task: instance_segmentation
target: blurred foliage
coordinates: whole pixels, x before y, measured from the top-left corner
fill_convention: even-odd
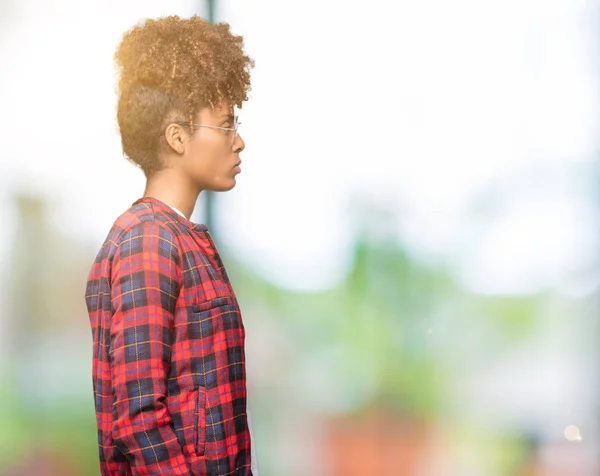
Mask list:
[[[99,468],[96,436],[96,424],[92,404],[79,398],[57,402],[50,405],[31,405],[31,400],[20,398],[18,378],[4,379],[0,392],[0,400],[4,403],[0,408],[0,423],[2,428],[0,440],[0,467],[5,469],[7,475],[49,475],[74,476],[98,474]],[[43,388],[37,398],[43,398]]]
[[[536,328],[540,314],[540,310],[544,304],[544,300],[548,297],[541,296],[502,296],[504,297],[491,296],[483,298],[473,296],[472,302],[476,310],[473,315],[481,315],[492,320],[495,328],[502,332],[505,339],[511,343],[516,339],[525,338],[532,335]]]
[[[373,238],[364,233],[356,241],[350,273],[338,286],[317,293],[282,289],[257,275],[254,271],[222,252],[247,322],[257,323],[256,331],[279,328],[283,342],[266,342],[275,349],[266,371],[271,391],[259,396],[270,409],[285,405],[286,392],[293,392],[315,411],[349,416],[363,414],[375,409],[417,420],[434,420],[441,416],[454,376],[447,364],[448,349],[467,352],[469,340],[462,333],[466,329],[476,335],[473,353],[476,357],[484,346],[509,349],[516,340],[526,339],[535,333],[545,301],[543,296],[523,297],[476,296],[464,290],[446,265],[421,262],[397,241]],[[89,397],[50,398],[40,383],[41,401],[27,394],[32,385],[22,386],[28,370],[22,356],[31,354],[33,346],[76,325],[80,330],[88,325],[83,303],[84,282],[95,251],[57,234],[46,219],[43,204],[30,197],[20,197],[17,202],[20,217],[17,224],[18,236],[13,253],[10,312],[20,326],[11,328],[10,375],[1,382],[0,395],[4,404],[0,409],[1,440],[0,467],[9,468],[16,462],[53,459],[69,468],[47,474],[97,474],[98,466],[91,375],[89,381]],[[521,446],[512,440],[496,448],[508,448],[509,456],[516,453],[509,448]],[[37,300],[22,291],[30,286],[36,289]],[[497,341],[476,338],[478,334],[492,336]],[[61,279],[55,279],[59,268]],[[64,362],[73,369],[74,363]]]
[[[490,297],[473,295],[464,290],[452,275],[451,271],[443,266],[420,263],[397,243],[379,242],[363,237],[356,241],[352,268],[346,280],[336,287],[322,292],[308,293],[279,289],[232,262],[230,274],[242,303],[264,300],[273,318],[281,320],[295,338],[302,356],[337,354],[332,363],[324,360],[321,370],[340,386],[340,399],[348,399],[346,411],[355,412],[383,406],[393,411],[421,418],[435,418],[448,392],[451,376],[446,367],[442,350],[453,345],[449,340],[457,337],[450,332],[443,332],[460,316],[461,328],[465,320],[480,320],[493,329],[495,337],[503,337],[507,346],[513,345],[515,341],[533,335],[544,301],[543,297]],[[472,325],[473,332],[477,332],[477,325]],[[347,396],[354,391],[355,398]]]

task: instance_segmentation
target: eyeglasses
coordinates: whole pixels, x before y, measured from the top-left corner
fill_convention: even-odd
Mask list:
[[[201,124],[192,123],[186,122],[175,122],[173,123],[183,126],[187,126],[192,127],[196,129],[203,127],[213,129],[226,131],[229,133],[233,132],[233,138],[234,140],[238,133],[238,127],[242,124],[238,120],[238,116],[234,116],[234,128],[228,128],[224,127]]]

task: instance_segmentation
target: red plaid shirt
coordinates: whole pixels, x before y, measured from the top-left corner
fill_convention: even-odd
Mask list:
[[[252,476],[249,432],[246,411],[246,388],[244,343],[245,333],[238,304],[219,255],[205,225],[193,224],[157,199],[146,197],[135,202],[132,207],[117,219],[97,256],[89,275],[86,291],[86,299],[93,335],[93,379],[101,471],[102,475],[169,475]]]

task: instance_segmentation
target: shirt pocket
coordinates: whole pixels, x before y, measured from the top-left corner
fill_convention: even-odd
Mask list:
[[[193,313],[198,313],[222,306],[231,303],[231,299],[227,296],[222,296],[209,300],[198,303],[192,304],[191,309]]]

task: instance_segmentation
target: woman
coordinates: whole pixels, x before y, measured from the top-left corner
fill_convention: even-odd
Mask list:
[[[172,475],[257,475],[252,470],[251,437],[246,410],[244,329],[237,301],[222,262],[205,225],[191,223],[190,218],[201,190],[225,191],[234,188],[240,168],[240,154],[246,145],[238,132],[234,109],[247,100],[253,62],[243,51],[243,37],[232,35],[228,24],[212,25],[197,17],[186,19],[172,17],[145,21],[125,34],[115,56],[119,71],[118,121],[125,157],[141,168],[147,179],[144,195],[116,220],[98,254],[87,280],[86,299],[93,335],[93,377],[101,473],[105,475],[159,474]]]

